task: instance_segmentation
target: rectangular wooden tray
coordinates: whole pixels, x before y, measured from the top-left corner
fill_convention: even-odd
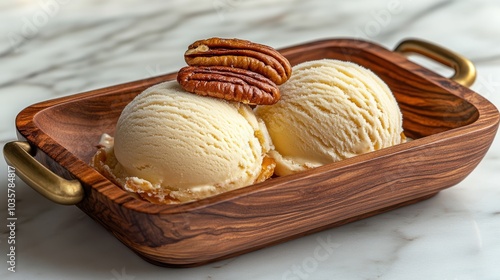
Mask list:
[[[369,42],[347,39],[333,39],[307,43],[280,50],[293,65],[305,61],[324,58],[331,58],[352,61],[371,69],[385,81],[395,94],[403,114],[405,135],[415,140],[406,143],[366,154],[290,176],[281,177],[198,201],[179,205],[157,205],[136,198],[112,183],[88,165],[103,132],[113,135],[115,124],[124,106],[143,90],[157,83],[175,78],[175,73],[119,85],[35,104],[20,112],[16,121],[19,138],[31,144],[32,156],[63,178],[78,180],[83,187],[85,197],[76,205],[107,229],[123,243],[149,262],[169,266],[196,266],[258,249],[324,229],[364,218],[431,197],[441,190],[457,184],[473,170],[487,152],[498,128],[499,116],[497,109],[483,97],[450,79],[440,76],[408,60],[405,56]]]

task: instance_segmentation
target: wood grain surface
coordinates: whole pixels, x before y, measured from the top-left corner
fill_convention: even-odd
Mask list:
[[[333,58],[352,61],[371,69],[385,81],[393,91],[403,113],[405,134],[415,140],[399,145],[366,154],[297,174],[281,177],[198,201],[179,205],[158,205],[137,199],[112,183],[88,165],[102,133],[113,134],[115,124],[124,106],[146,88],[160,82],[175,79],[175,73],[47,101],[28,107],[18,115],[16,123],[20,139],[26,139],[36,150],[35,157],[63,177],[79,179],[85,190],[85,198],[78,206],[144,259],[156,264],[170,266],[194,266],[233,256],[282,242],[320,230],[360,219],[425,199],[461,181],[475,168],[487,151],[498,127],[499,117],[497,109],[480,95],[446,78],[440,76],[410,61],[406,57],[369,42],[347,39],[334,39],[308,43],[280,50],[293,65],[305,61],[324,58]]]

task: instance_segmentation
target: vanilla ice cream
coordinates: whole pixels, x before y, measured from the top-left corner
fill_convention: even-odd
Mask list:
[[[372,72],[354,63],[330,59],[323,59],[300,64],[292,68],[292,74],[289,80],[280,87],[282,99],[272,106],[258,106],[255,112],[265,122],[275,148],[270,154],[277,162],[275,173],[281,176],[294,173],[401,143],[405,140],[402,127],[402,115],[394,96],[386,84]]]
[[[165,202],[183,202],[199,199],[264,180],[273,174],[274,163],[265,157],[271,146],[268,133],[263,122],[257,119],[250,107],[240,103],[186,93],[175,80],[156,85],[144,91],[125,107],[117,123],[113,141],[107,141],[108,145],[93,159],[93,165],[102,170],[127,190],[141,194],[152,201]]]

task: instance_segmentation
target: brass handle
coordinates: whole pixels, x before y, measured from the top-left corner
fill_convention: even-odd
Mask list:
[[[464,86],[469,87],[474,83],[476,76],[476,70],[474,64],[466,58],[452,51],[429,42],[415,39],[407,39],[398,44],[394,51],[404,54],[415,53],[420,54],[426,57],[434,60],[446,66],[453,68],[455,72],[451,79]]]
[[[31,154],[31,148],[28,142],[14,141],[6,144],[3,150],[5,159],[9,165],[13,166],[16,170],[16,175],[31,187],[50,200],[59,204],[70,205],[78,203],[83,199],[84,193],[82,186],[78,180],[67,180],[57,175],[37,161]]]

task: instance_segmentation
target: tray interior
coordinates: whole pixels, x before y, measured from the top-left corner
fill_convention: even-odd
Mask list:
[[[394,62],[361,48],[329,47],[325,48],[285,51],[285,54],[293,65],[308,60],[326,58],[330,58],[353,61],[373,71],[388,84],[397,99],[403,114],[403,124],[405,133],[408,137],[416,139],[465,126],[474,122],[479,116],[478,110],[471,104],[465,100],[448,92],[437,84],[432,83],[411,71],[400,67]],[[137,95],[143,90],[154,84],[175,78],[175,73],[128,84],[122,87],[99,90],[98,94],[82,95],[67,102],[59,103],[44,109],[37,113],[33,119],[36,126],[64,148],[81,160],[87,163],[96,151],[96,147],[102,133],[114,134],[115,124],[123,108]],[[419,73],[427,73],[428,69],[420,68]],[[399,61],[402,56],[394,54]]]

